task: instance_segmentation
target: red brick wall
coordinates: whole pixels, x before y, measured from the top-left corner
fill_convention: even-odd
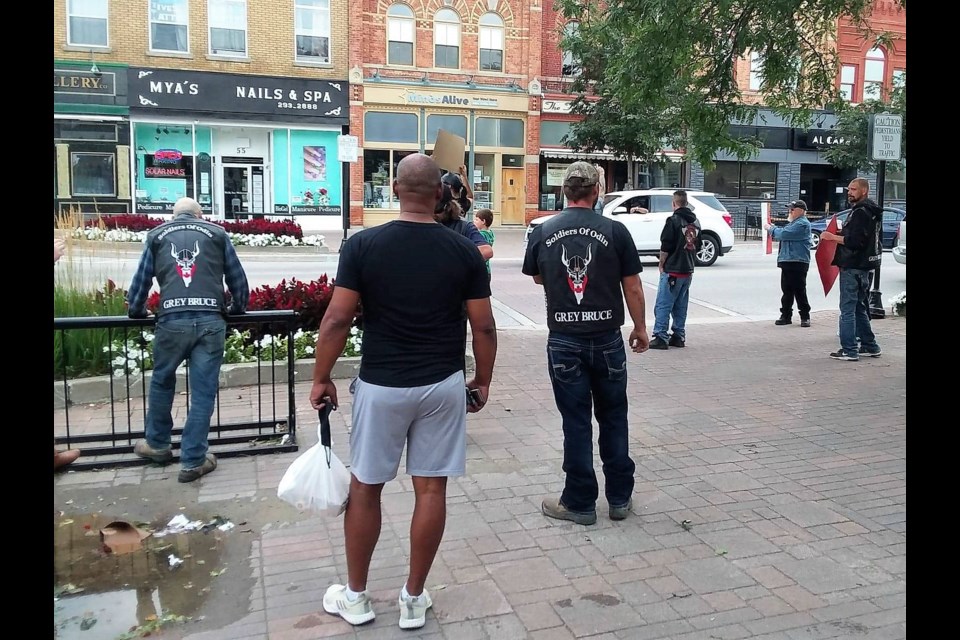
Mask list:
[[[479,71],[479,18],[490,9],[490,0],[453,0],[448,7],[443,0],[405,0],[415,13],[415,67],[387,66],[386,13],[393,0],[355,0],[349,3],[350,48],[348,65],[352,72],[359,69],[366,79],[376,70],[382,79],[420,79],[425,72],[430,83],[464,84],[470,75],[477,87],[496,85],[503,86],[512,81],[525,92],[533,78],[542,76],[540,40],[542,28],[541,4],[552,6],[552,0],[496,0],[492,9],[502,17],[504,24],[504,68],[502,73]],[[453,9],[460,17],[460,68],[456,70],[434,68],[434,14],[441,8]],[[351,224],[362,225],[363,157],[351,169],[351,213]],[[528,156],[539,154],[539,97],[531,96],[526,123]],[[363,86],[354,89],[351,107],[351,134],[362,137],[363,103]],[[536,163],[525,164],[527,188],[526,203],[535,209],[538,198],[537,184],[539,167]]]
[[[906,11],[891,0],[875,0],[869,22],[871,29],[877,33],[890,32],[897,35],[891,47],[886,50],[885,86],[888,91],[892,86],[893,70],[906,70]],[[837,51],[841,65],[851,65],[856,67],[856,86],[854,92],[854,101],[859,102],[863,97],[863,72],[866,53],[873,47],[873,41],[865,38],[848,20],[841,20],[838,26],[837,43]],[[839,76],[837,82],[839,87]]]

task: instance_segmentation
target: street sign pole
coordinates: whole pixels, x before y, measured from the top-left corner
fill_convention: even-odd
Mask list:
[[[887,113],[871,115],[869,123],[868,140],[871,151],[871,159],[878,162],[877,183],[877,203],[882,211],[884,199],[885,178],[887,161],[900,161],[901,157],[902,123],[902,116]],[[885,315],[880,288],[880,260],[874,270],[873,286],[868,298],[868,312],[871,319],[883,319]],[[879,257],[882,261],[882,219],[877,234]]]
[[[342,171],[342,179],[341,214],[343,235],[340,247],[342,251],[350,226],[350,178],[351,164],[358,161],[359,153],[358,145],[359,141],[357,136],[348,135],[349,127],[344,125],[342,131],[342,135],[338,136],[338,159],[341,163]]]

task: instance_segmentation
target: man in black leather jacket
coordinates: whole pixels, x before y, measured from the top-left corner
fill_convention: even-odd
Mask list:
[[[822,232],[820,240],[838,242],[835,256],[832,264],[840,268],[840,349],[829,354],[831,358],[846,361],[858,361],[861,357],[879,357],[882,352],[873,332],[868,311],[868,299],[874,270],[880,266],[883,210],[869,198],[869,184],[864,178],[856,178],[848,185],[848,200],[852,207],[839,233]],[[858,335],[861,343],[858,350],[856,342]]]

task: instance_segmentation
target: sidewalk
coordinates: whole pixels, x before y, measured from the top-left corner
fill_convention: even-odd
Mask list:
[[[549,520],[539,513],[540,500],[562,489],[562,434],[546,371],[544,331],[502,331],[491,403],[468,421],[468,475],[450,481],[446,533],[427,585],[435,602],[424,629],[405,633],[398,628],[396,598],[405,576],[413,495],[409,477],[402,473],[384,489],[383,526],[368,585],[378,618],[358,629],[322,611],[321,598],[328,583],[346,580],[342,522],[303,516],[276,498],[277,481],[296,454],[222,460],[216,472],[190,485],[177,484],[176,469],[147,467],[55,476],[54,507],[76,521],[100,510],[102,518],[164,523],[181,512],[193,520],[220,514],[239,525],[226,533],[192,534],[216,547],[226,574],[205,578],[210,590],[191,589],[181,612],[195,621],[164,629],[163,638],[304,640],[317,638],[489,640],[590,638],[596,640],[747,638],[754,640],[840,638],[906,638],[905,318],[890,318],[873,323],[884,357],[853,363],[832,361],[825,355],[835,347],[836,312],[823,312],[803,335],[802,348],[784,351],[783,333],[801,330],[765,322],[695,326],[688,348],[629,355],[631,446],[637,466],[633,518],[611,523],[601,496],[597,525],[586,527]],[[340,381],[341,409],[332,416],[335,451],[346,459],[351,396]],[[316,441],[314,415],[305,409],[308,384],[297,385],[301,450]],[[63,580],[83,571],[78,562],[57,576]],[[77,407],[75,419],[107,409]],[[100,623],[82,637],[97,640]],[[847,397],[854,377],[859,396]]]

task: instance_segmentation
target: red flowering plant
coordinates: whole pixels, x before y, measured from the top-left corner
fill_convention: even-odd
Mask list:
[[[328,194],[328,190],[326,188],[322,188],[322,186],[319,190],[319,194],[323,196],[325,196]]]
[[[272,234],[278,237],[284,235],[293,237],[299,239],[303,239],[303,232],[301,226],[291,219],[287,220],[268,220],[264,218],[259,218],[255,219],[242,221],[214,221],[223,226],[226,232],[242,234]]]
[[[126,229],[133,232],[148,231],[162,224],[165,220],[157,218],[152,218],[146,215],[138,214],[117,214],[115,215],[105,215],[90,219],[85,222],[85,227],[100,227],[108,230],[117,229]]]

